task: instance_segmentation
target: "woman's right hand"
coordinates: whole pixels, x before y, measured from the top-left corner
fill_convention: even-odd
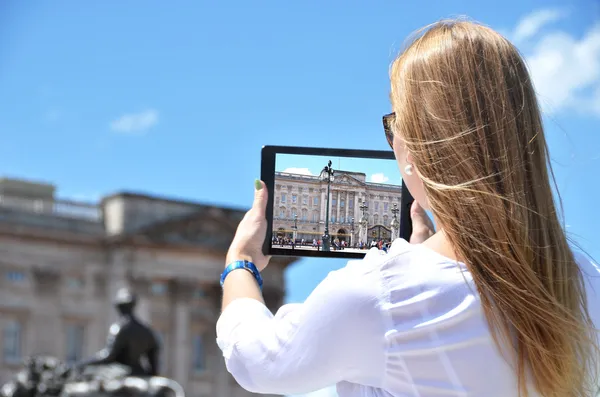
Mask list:
[[[419,244],[425,241],[435,233],[435,228],[431,220],[425,211],[417,202],[418,201],[413,201],[410,212],[412,223],[412,233],[410,239],[410,244]]]

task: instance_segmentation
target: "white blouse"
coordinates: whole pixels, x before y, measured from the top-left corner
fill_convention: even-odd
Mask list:
[[[227,306],[217,323],[217,342],[223,353],[229,371],[243,388],[251,392],[269,394],[302,394],[336,384],[339,397],[393,396],[436,397],[458,396],[505,397],[517,396],[516,378],[510,362],[496,348],[483,314],[481,304],[470,274],[465,265],[441,256],[422,245],[412,245],[398,238],[393,244],[387,255],[375,248],[370,250],[363,260],[350,261],[345,268],[330,273],[303,304],[286,304],[274,315],[261,303],[252,299],[237,299]],[[589,279],[595,286],[588,290],[589,310],[596,324],[600,325],[600,284],[600,269],[586,260],[581,260],[585,274],[597,276]]]

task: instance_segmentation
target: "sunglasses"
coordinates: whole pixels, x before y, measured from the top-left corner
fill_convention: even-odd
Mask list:
[[[383,116],[383,125],[384,131],[387,141],[392,149],[393,151],[393,146],[394,136],[392,128],[392,125],[395,119],[395,113],[393,112]]]

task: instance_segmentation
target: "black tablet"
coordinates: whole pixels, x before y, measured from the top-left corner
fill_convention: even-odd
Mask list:
[[[395,238],[409,239],[412,229],[410,209],[413,199],[404,184],[392,151],[355,150],[345,149],[275,146],[264,146],[262,150],[261,177],[268,189],[267,219],[268,227],[263,252],[267,255],[354,258],[362,258],[370,248],[387,249]]]

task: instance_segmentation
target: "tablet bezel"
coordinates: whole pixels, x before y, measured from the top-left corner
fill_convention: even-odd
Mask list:
[[[273,256],[281,256],[335,258],[363,258],[368,250],[366,249],[361,253],[334,251],[292,250],[272,247],[271,240],[273,222],[275,162],[277,154],[317,155],[321,156],[367,158],[372,159],[395,160],[393,151],[323,148],[284,146],[263,146],[261,153],[261,179],[266,185],[268,192],[268,199],[266,211],[267,227],[266,237],[263,246],[263,254]],[[412,224],[410,216],[410,208],[414,200],[402,180],[402,199],[400,209],[400,237],[408,241],[412,232]]]

